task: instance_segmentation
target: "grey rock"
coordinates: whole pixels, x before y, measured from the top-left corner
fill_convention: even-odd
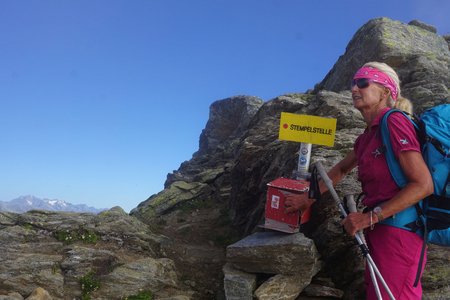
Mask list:
[[[115,291],[120,289],[125,297],[136,294],[140,287],[155,291],[165,297],[178,296],[192,299],[194,292],[177,281],[173,260],[166,258],[159,258],[161,247],[168,239],[151,233],[147,225],[135,218],[128,215],[120,208],[115,208],[97,215],[73,213],[34,211],[20,215],[11,213],[0,214],[1,225],[0,230],[0,271],[1,291],[8,291],[8,299],[13,299],[12,292],[28,299],[73,299],[82,295],[80,280],[88,274],[92,274],[100,282],[100,286],[108,287],[108,283],[113,283]],[[96,290],[96,299],[114,299],[110,291]],[[117,274],[138,278],[131,284],[114,276]],[[150,280],[147,276],[154,276]]]
[[[223,269],[224,275],[224,285],[225,295],[227,300],[253,300],[253,293],[256,288],[257,280],[256,274],[252,274],[241,271],[234,268],[229,264],[226,264]]]
[[[301,233],[291,234],[287,234],[276,232],[257,232],[227,247],[227,261],[232,264],[235,268],[251,273],[283,274],[290,275],[302,274],[310,279],[319,271],[320,267],[319,255],[312,240],[307,238]]]
[[[450,35],[444,35],[443,37],[449,45],[449,51],[450,49]]]
[[[304,294],[304,295],[314,297],[330,297],[340,299],[343,297],[344,293],[343,291],[338,289],[326,286],[315,284],[310,284],[303,290]]]
[[[148,258],[143,258],[129,263],[126,263],[116,268],[111,272],[101,277],[103,284],[97,291],[92,294],[96,299],[106,299],[123,298],[142,290],[156,291],[168,289],[176,290],[179,285],[174,263],[170,260],[165,258],[158,259]]]
[[[292,300],[296,299],[301,292],[310,282],[306,277],[301,274],[293,275],[285,275],[279,274],[270,278],[261,285],[258,288],[255,292],[256,299],[261,300],[281,299],[286,300]]]
[[[11,292],[13,293],[8,293],[8,295],[0,295],[0,300],[23,300],[24,298],[20,294],[16,292]]]
[[[37,287],[42,287],[51,292],[56,298],[62,298],[64,294],[64,277],[58,267],[58,265],[61,260],[61,255],[34,253],[33,249],[28,249],[29,252],[15,251],[17,249],[4,249],[0,262],[0,279],[3,287],[11,291],[16,291],[23,295],[28,295],[34,291]]]
[[[237,96],[217,101],[212,104],[210,108],[209,118],[205,128],[200,135],[200,145],[198,153],[195,155],[200,155],[216,151],[218,147],[225,147],[232,140],[240,137],[246,130],[249,123],[254,115],[259,109],[263,103],[262,99],[256,97],[242,96]]]
[[[38,287],[32,292],[30,296],[29,296],[24,300],[51,300],[53,299],[48,292],[44,289],[40,287]]]
[[[416,26],[431,32],[433,33],[437,33],[437,29],[433,26],[425,23],[419,20],[413,20],[408,23],[408,25],[411,25]]]

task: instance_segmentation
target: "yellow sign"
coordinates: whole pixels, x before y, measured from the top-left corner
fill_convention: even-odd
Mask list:
[[[314,144],[329,146],[333,146],[334,144],[336,125],[336,119],[305,115],[301,115],[282,112],[281,115],[279,133],[279,139],[283,140]]]

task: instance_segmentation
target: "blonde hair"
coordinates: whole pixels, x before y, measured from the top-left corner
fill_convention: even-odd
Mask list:
[[[392,108],[396,108],[411,114],[413,113],[413,106],[410,100],[401,96],[400,80],[397,74],[394,69],[385,63],[379,62],[369,62],[363,65],[366,67],[373,67],[388,75],[395,83],[398,91],[398,96],[396,101],[392,98],[389,92],[389,97],[386,105]]]

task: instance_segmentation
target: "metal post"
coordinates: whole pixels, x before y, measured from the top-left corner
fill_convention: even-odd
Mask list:
[[[297,168],[296,177],[297,180],[308,180],[310,176],[309,175],[309,170],[311,154],[312,144],[308,143],[302,143],[300,144],[299,155],[298,164]]]

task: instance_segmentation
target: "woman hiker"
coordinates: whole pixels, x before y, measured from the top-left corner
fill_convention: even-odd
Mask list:
[[[387,111],[394,107],[411,112],[413,107],[408,100],[400,96],[400,84],[398,76],[392,68],[385,63],[369,62],[357,71],[353,78],[351,87],[353,106],[359,110],[367,125],[365,131],[357,138],[352,151],[329,171],[328,175],[335,185],[354,168],[358,166],[358,179],[361,183],[364,196],[363,203],[367,208],[362,212],[350,213],[343,221],[343,225],[348,234],[354,236],[357,231],[364,230],[365,235],[372,258],[396,299],[422,299],[422,288],[420,283],[414,287],[423,241],[419,235],[413,232],[380,223],[383,219],[388,218],[415,204],[422,199],[433,193],[433,185],[431,176],[421,154],[420,145],[413,126],[401,113],[395,113],[389,116],[388,124],[393,150],[408,181],[407,185],[403,188],[398,187],[390,174],[382,149],[382,143],[379,130],[380,120]],[[286,199],[286,212],[303,211],[312,205],[314,201],[306,194],[292,195]],[[366,285],[366,298],[370,300],[378,298],[367,266],[366,265],[365,279]],[[383,299],[389,298],[383,287],[379,284]],[[328,189],[322,182],[320,186],[322,193]],[[423,267],[427,259],[425,254]]]

